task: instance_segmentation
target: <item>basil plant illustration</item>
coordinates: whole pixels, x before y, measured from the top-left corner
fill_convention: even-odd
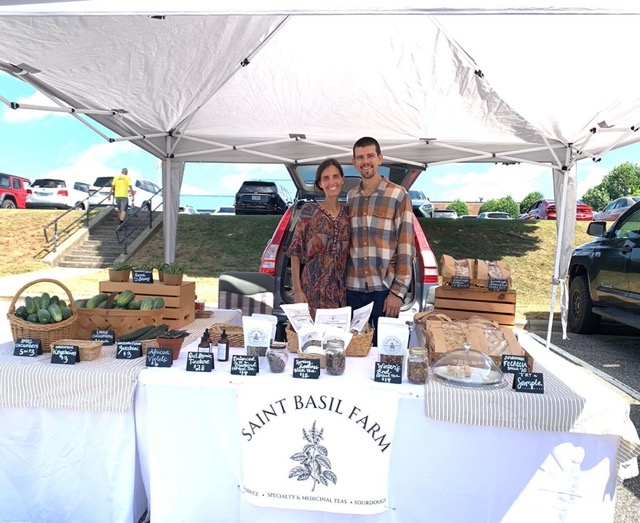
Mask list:
[[[306,442],[302,451],[294,454],[290,459],[301,463],[292,469],[289,474],[289,479],[295,478],[299,481],[304,481],[309,479],[313,480],[312,493],[318,483],[328,486],[329,481],[336,485],[337,477],[331,469],[331,463],[328,457],[328,449],[319,443],[323,438],[323,429],[316,429],[316,421],[314,421],[311,428],[308,432],[303,428],[303,437]]]

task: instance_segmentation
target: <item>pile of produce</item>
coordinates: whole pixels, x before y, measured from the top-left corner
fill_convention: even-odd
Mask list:
[[[189,335],[189,331],[170,329],[168,325],[165,324],[146,326],[134,330],[118,337],[118,341],[136,341],[151,340],[158,337],[167,338],[184,338]]]
[[[58,323],[71,317],[71,311],[64,300],[62,300],[56,295],[51,296],[49,293],[45,292],[38,296],[26,296],[24,300],[24,304],[16,308],[15,315],[23,320],[40,324],[47,324]]]
[[[165,306],[163,297],[145,297],[137,301],[135,293],[130,290],[125,290],[117,294],[110,295],[106,293],[100,293],[88,299],[81,299],[75,300],[75,306],[80,309],[109,309],[150,310],[161,309]]]

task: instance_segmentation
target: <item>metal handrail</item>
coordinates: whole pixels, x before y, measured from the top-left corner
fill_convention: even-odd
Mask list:
[[[130,241],[130,239],[144,223],[146,228],[146,219],[140,219],[130,230],[129,227],[130,223],[133,224],[132,220],[142,213],[146,210],[148,213],[148,225],[151,229],[153,225],[153,214],[162,204],[162,198],[160,198],[160,202],[153,208],[153,198],[160,195],[163,189],[160,189],[147,200],[144,200],[141,206],[137,208],[130,214],[128,214],[124,221],[116,229],[115,233],[119,244],[124,243],[124,254],[128,254],[128,248]],[[122,232],[124,237],[119,236]]]
[[[65,235],[69,231],[77,224],[84,219],[86,221],[85,226],[89,227],[90,213],[91,207],[89,204],[89,196],[83,200],[78,202],[72,207],[50,222],[43,226],[43,230],[45,241],[47,245],[53,244],[53,252],[57,252],[58,243],[59,239]],[[84,215],[79,216],[64,227],[63,229],[59,230],[59,221],[64,217],[71,212],[80,209],[81,211],[84,206]],[[50,238],[48,231],[51,226],[53,226],[53,230]]]

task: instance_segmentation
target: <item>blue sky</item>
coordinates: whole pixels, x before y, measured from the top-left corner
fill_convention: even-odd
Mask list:
[[[0,172],[11,173],[33,179],[45,176],[58,175],[91,183],[96,177],[115,173],[126,166],[132,175],[159,183],[161,176],[157,159],[134,145],[127,143],[109,144],[71,115],[22,110],[14,111],[0,103]],[[539,191],[546,197],[553,197],[552,178],[549,169],[525,164],[509,166],[476,164],[454,164],[429,168],[412,188],[421,189],[433,201],[450,201],[457,198],[467,201],[485,200],[510,195],[518,202],[532,191]],[[294,193],[293,186],[284,167],[279,165],[214,164],[186,164],[182,195],[200,195],[233,196],[245,179],[266,179],[279,181]],[[609,153],[598,163],[585,160],[578,163],[578,197],[582,196],[587,189],[600,183],[604,175],[625,161],[636,163],[640,157],[640,145],[633,145]],[[43,105],[50,105],[49,101],[29,86],[0,72],[0,95],[10,101]]]

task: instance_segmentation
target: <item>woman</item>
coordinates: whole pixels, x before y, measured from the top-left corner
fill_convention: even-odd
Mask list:
[[[315,311],[319,308],[338,308],[346,305],[346,292],[345,288],[346,264],[349,253],[350,227],[348,213],[338,199],[345,181],[343,171],[338,161],[334,159],[328,159],[321,163],[316,172],[315,186],[324,192],[325,200],[319,203],[306,203],[302,208],[292,241],[287,251],[291,261],[293,287],[296,303],[308,303],[311,317],[315,319]]]

